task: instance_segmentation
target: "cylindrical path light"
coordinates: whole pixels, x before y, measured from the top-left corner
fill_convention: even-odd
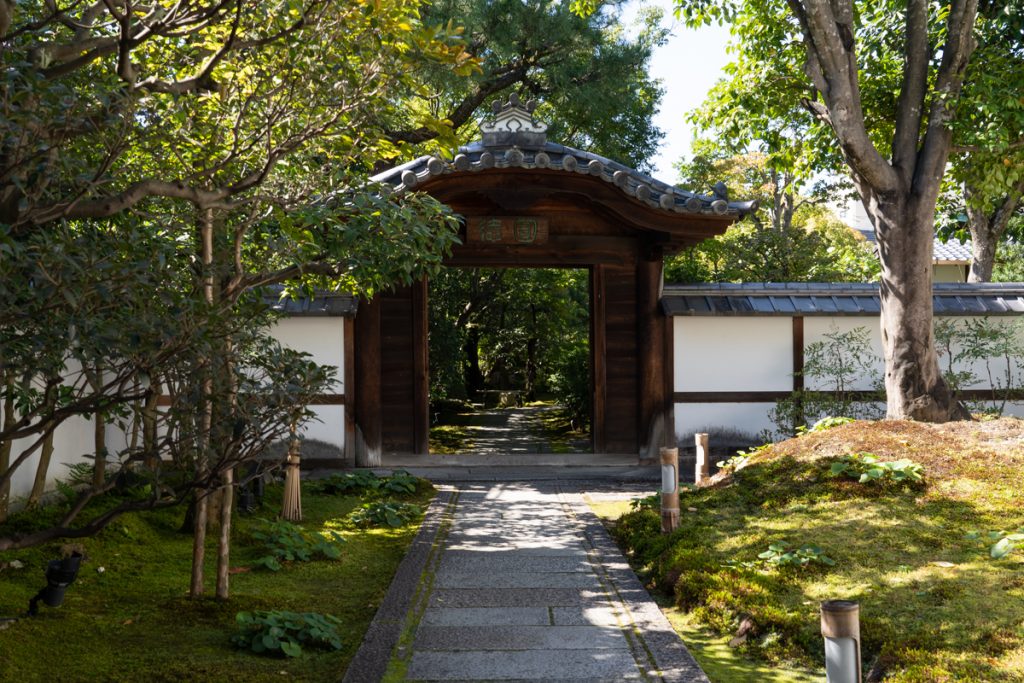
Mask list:
[[[710,472],[709,435],[706,433],[695,433],[695,475],[694,479],[695,483],[699,485],[710,477]]]
[[[861,671],[860,634],[859,617],[859,603],[847,600],[830,600],[821,603],[821,630],[825,643],[826,675],[828,683],[862,683]]]
[[[679,481],[678,448],[663,448],[659,450],[660,457],[662,481],[661,492],[661,507],[662,533],[670,533],[679,527]]]

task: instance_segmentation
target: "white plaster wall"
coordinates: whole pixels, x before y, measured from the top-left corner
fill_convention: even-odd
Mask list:
[[[880,324],[878,317],[804,317],[804,341],[805,347],[818,341],[827,342],[825,335],[836,332],[847,333],[859,327],[865,328],[875,357],[873,364],[874,372],[863,375],[850,389],[855,390],[870,390],[875,388],[875,381],[884,379],[884,369],[883,350],[881,345]],[[827,388],[827,382],[819,378],[806,378],[805,387],[809,390],[819,390]]]
[[[775,403],[706,403],[704,404],[675,404],[675,428],[677,441],[688,435],[700,430],[714,431],[713,427],[724,427],[756,435],[765,430],[775,431],[775,427],[769,416],[769,411],[774,408]]]
[[[323,365],[330,365],[337,368],[334,377],[336,382],[331,391],[335,393],[343,393],[344,361],[344,317],[291,317],[284,318],[271,328],[270,332],[272,336],[285,346],[295,350],[311,354],[314,361]]]
[[[329,391],[333,393],[344,393],[344,317],[292,317],[282,319],[271,330],[271,335],[287,347],[310,354],[315,362],[336,367],[334,374],[335,383]],[[305,438],[320,440],[343,449],[345,445],[345,407],[338,405],[309,406],[316,415],[316,419],[307,424],[301,431]]]
[[[792,320],[787,317],[725,317],[679,316],[674,318],[674,391],[789,391],[792,387]]]
[[[954,363],[953,368],[957,371],[968,371],[973,372],[977,381],[964,386],[965,389],[986,389],[990,387],[989,376],[989,370],[984,359],[970,363],[962,361]],[[994,325],[1014,327],[1018,344],[1024,349],[1024,319],[1015,316],[1005,317],[994,316],[989,318],[989,322]],[[992,358],[989,364],[995,385],[999,387],[1006,387],[1006,364],[1003,358]],[[1024,387],[1024,371],[1011,359],[1010,368],[1011,386],[1018,388]],[[948,367],[948,357],[943,350],[938,361],[944,373]],[[972,319],[963,317],[945,319],[954,321],[962,329],[963,323]],[[957,345],[953,349],[954,356],[961,351],[961,347]]]
[[[338,405],[328,406],[310,406],[311,410],[316,414],[316,419],[309,422],[300,432],[305,438],[314,439],[325,442],[343,449],[345,444],[344,431],[345,407]]]
[[[55,482],[67,480],[69,473],[69,465],[92,462],[93,442],[93,420],[80,417],[74,417],[67,420],[58,427],[54,436],[54,450],[47,473],[47,490],[53,489]],[[39,459],[38,450],[16,470],[11,482],[10,500],[15,503],[27,497],[32,488]],[[16,440],[12,445],[11,462],[22,452],[34,443],[34,438]]]

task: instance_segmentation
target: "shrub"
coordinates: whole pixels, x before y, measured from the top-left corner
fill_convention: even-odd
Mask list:
[[[759,559],[763,560],[765,564],[782,568],[791,567],[804,568],[812,564],[831,566],[836,564],[834,560],[826,555],[820,547],[812,544],[805,544],[799,547],[791,547],[781,543],[774,543],[769,545],[768,549],[758,555]]]
[[[989,547],[989,554],[992,559],[1002,559],[1014,551],[1019,543],[1024,541],[1024,527],[1021,527],[1014,532],[1001,531],[992,531],[985,533],[978,531],[972,531],[965,535],[968,540],[982,542]]]
[[[330,531],[326,537],[318,533],[308,532],[301,527],[285,520],[270,521],[265,519],[266,529],[253,531],[253,537],[263,543],[268,554],[256,560],[255,564],[274,571],[281,570],[283,561],[309,561],[318,556],[334,560],[341,556],[341,545],[344,541],[343,537],[335,531]]]
[[[807,384],[817,383],[822,390],[806,390],[792,393],[789,397],[778,401],[770,416],[778,431],[786,435],[794,435],[810,421],[831,415],[844,415],[859,419],[876,419],[882,416],[882,411],[877,404],[884,401],[882,379],[877,370],[879,360],[872,347],[868,330],[861,326],[843,333],[834,327],[824,335],[824,340],[806,345],[803,375]],[[869,379],[873,387],[866,400],[854,386]]]
[[[822,432],[835,427],[851,423],[857,421],[853,418],[838,416],[827,416],[820,419],[809,428],[805,426],[799,427],[797,431],[801,433],[813,433]]]
[[[333,475],[316,483],[315,487],[318,492],[327,495],[344,495],[363,491],[380,489],[384,483],[381,478],[369,470],[356,470],[356,471]]]
[[[919,483],[923,481],[923,466],[907,459],[887,462],[879,461],[876,455],[869,453],[847,454],[832,464],[830,472],[834,476],[844,476],[857,479],[860,483],[877,482],[908,483]]]
[[[342,622],[335,617],[312,612],[300,613],[285,611],[258,611],[254,612],[239,612],[235,618],[240,630],[232,636],[231,641],[237,647],[250,650],[255,653],[288,657],[301,657],[303,647],[330,650],[341,650],[342,642],[337,629]]]
[[[415,493],[419,480],[414,476],[403,470],[395,470],[390,476],[382,480],[380,489],[386,492],[396,494],[408,494]]]
[[[643,509],[656,510],[660,510],[660,494],[656,493],[643,497],[631,498],[630,505],[631,510],[635,511]]]
[[[388,526],[394,528],[400,527],[416,518],[422,510],[418,505],[407,503],[387,502],[365,503],[350,514],[350,521],[359,526]]]

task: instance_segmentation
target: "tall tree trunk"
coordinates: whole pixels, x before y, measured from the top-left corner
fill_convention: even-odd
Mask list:
[[[474,326],[469,329],[464,346],[465,357],[466,361],[465,372],[465,383],[468,396],[473,397],[483,388],[484,380],[480,366],[479,349],[479,340],[480,336],[478,328]]]
[[[94,415],[94,464],[92,480],[92,488],[98,488],[103,485],[105,478],[106,455],[107,455],[105,434],[106,422],[105,417],[100,411]],[[102,391],[103,383],[103,371],[101,366],[97,365],[95,369],[87,374],[87,378],[94,392],[98,394]]]
[[[880,290],[881,306],[881,333],[886,369],[887,418],[892,419],[907,419],[931,422],[944,422],[951,419],[969,419],[970,415],[956,400],[942,376],[934,344],[933,327],[933,203],[906,201],[904,193],[894,193],[889,197],[879,197],[864,203],[876,228],[880,250],[883,256]]]
[[[45,434],[43,443],[36,469],[33,485],[27,500],[27,506],[32,507],[39,506],[46,487],[48,472],[54,450],[55,427],[49,429]]]
[[[976,205],[975,200],[978,193],[968,185],[964,185],[964,196],[972,245],[972,258],[967,282],[987,282],[991,280],[995,262],[998,245],[1004,236],[1010,220],[1019,207],[1024,189],[1024,181],[1021,181],[1011,192],[997,201],[995,210],[991,213]]]
[[[3,429],[9,428],[15,420],[14,399],[12,394],[13,384],[13,373],[6,371],[4,377],[4,382],[6,393],[3,403]],[[0,522],[6,521],[8,515],[10,486],[10,478],[0,484]],[[13,444],[13,439],[6,439],[0,442],[0,475],[6,472],[10,465],[10,460]]]
[[[230,467],[223,471],[220,507],[217,566],[216,597],[220,599],[227,599],[229,595],[230,545],[234,491],[234,468]],[[222,369],[229,396],[228,404],[229,408],[226,423],[233,424],[237,417],[237,378],[233,361],[233,345],[231,339],[226,339],[223,346],[225,355]],[[237,448],[235,441],[237,435],[231,434],[231,449]],[[232,459],[235,454],[233,450],[224,453],[225,457]]]
[[[203,593],[206,531],[208,514],[208,490],[200,489],[196,491],[192,570],[190,586],[190,596],[197,597]],[[208,365],[202,369],[202,391],[203,397],[199,439],[196,461],[196,480],[202,480],[208,472],[208,461],[212,424],[213,395],[212,368]],[[200,209],[199,234],[201,246],[202,281],[205,300],[209,305],[213,303],[214,274],[212,269],[213,253],[213,218],[211,209]]]

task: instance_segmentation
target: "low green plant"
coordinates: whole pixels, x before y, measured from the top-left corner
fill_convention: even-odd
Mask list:
[[[822,432],[835,427],[851,423],[857,421],[853,418],[840,416],[827,416],[820,419],[809,428],[803,425],[797,427],[798,434]]]
[[[1001,559],[1013,552],[1024,539],[1024,525],[1015,531],[1009,532],[1003,530],[984,532],[976,530],[966,533],[966,539],[972,541],[980,542],[989,548],[989,554],[992,559]]]
[[[262,542],[267,554],[256,560],[254,564],[273,571],[280,571],[283,561],[296,561],[307,562],[318,556],[333,560],[340,558],[344,539],[338,532],[330,531],[325,535],[307,531],[301,527],[285,520],[264,520],[266,525],[264,529],[254,531],[252,535],[255,539]]]
[[[757,451],[757,448],[749,452],[740,451],[735,455],[723,461],[718,461],[716,464],[720,471],[724,471],[729,473],[733,473],[745,467],[749,460],[749,456]]]
[[[394,528],[401,527],[416,518],[421,513],[421,508],[415,504],[386,501],[377,501],[379,502],[366,503],[352,512],[349,517],[352,523],[358,526],[388,526]]]
[[[418,478],[403,470],[396,470],[389,476],[381,481],[380,490],[390,493],[397,494],[410,494],[415,492],[418,484]]]
[[[232,643],[237,647],[261,654],[289,657],[300,657],[303,652],[303,647],[328,650],[340,650],[343,644],[337,630],[342,622],[335,617],[312,612],[302,613],[287,611],[258,611],[254,612],[240,612],[235,616],[239,629],[231,638]]]
[[[660,495],[657,493],[647,496],[634,498],[630,500],[630,505],[631,510],[635,511],[644,509],[657,510],[660,508]]]
[[[919,483],[923,481],[924,471],[922,466],[908,459],[902,459],[894,461],[881,461],[872,453],[854,453],[843,456],[837,461],[832,464],[830,472],[834,476],[844,476],[857,479],[860,483],[879,482],[906,483]]]
[[[377,491],[383,486],[383,480],[370,470],[355,470],[355,471],[332,475],[320,481],[315,485],[317,492],[327,495],[344,495],[364,491]]]
[[[823,552],[820,547],[809,543],[798,547],[792,547],[782,543],[771,543],[766,551],[762,552],[757,556],[767,565],[783,568],[791,567],[804,568],[812,564],[818,564],[828,566],[833,566],[837,563]]]

